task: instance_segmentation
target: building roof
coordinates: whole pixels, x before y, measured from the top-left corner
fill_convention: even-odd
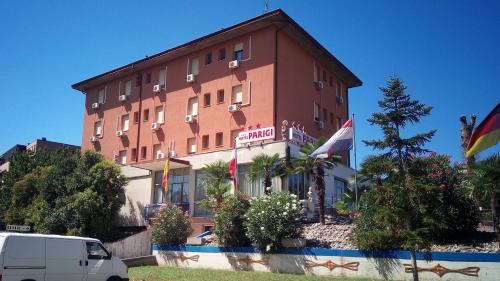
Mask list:
[[[14,153],[18,151],[22,151],[26,150],[26,146],[25,145],[21,145],[17,144],[19,145],[15,145],[11,148],[5,152],[1,155],[0,156],[0,164],[11,161],[10,160],[10,159]]]
[[[288,34],[316,57],[328,66],[337,71],[337,74],[347,83],[348,87],[356,87],[362,85],[362,81],[345,66],[332,54],[281,9],[277,9],[256,17],[207,35],[186,43],[128,64],[79,82],[72,85],[72,88],[84,92],[90,88],[103,84],[111,80],[116,79],[147,68],[199,50],[231,39],[249,32],[273,25],[277,26]]]

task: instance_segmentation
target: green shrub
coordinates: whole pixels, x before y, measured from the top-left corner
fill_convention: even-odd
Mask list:
[[[220,205],[220,207],[214,217],[214,232],[217,238],[218,243],[225,246],[245,246],[250,245],[250,240],[246,237],[243,225],[244,216],[249,206],[248,200],[240,193],[235,193],[237,194],[227,196]]]
[[[343,201],[339,201],[335,203],[334,206],[338,214],[342,216],[348,216],[350,211],[347,203]]]
[[[180,208],[172,204],[168,203],[161,206],[156,216],[153,221],[152,228],[152,242],[158,244],[168,246],[181,245],[186,243],[186,239],[192,231],[189,218],[187,213],[183,212]]]
[[[299,214],[299,204],[296,195],[282,192],[273,193],[269,196],[264,196],[257,198],[251,200],[249,209],[245,215],[245,227],[247,234],[253,245],[262,250],[268,251],[277,249],[281,244],[281,239],[296,234],[299,224],[298,216]]]

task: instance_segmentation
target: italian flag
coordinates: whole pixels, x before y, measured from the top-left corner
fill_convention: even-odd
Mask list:
[[[467,148],[466,157],[470,157],[484,150],[497,144],[500,140],[500,103],[498,103],[494,109],[489,114],[479,125],[474,131],[472,135]]]

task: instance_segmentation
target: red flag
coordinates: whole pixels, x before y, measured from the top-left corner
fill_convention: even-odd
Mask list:
[[[237,165],[237,148],[235,147],[232,152],[231,157],[229,164],[229,173],[233,178],[234,185],[235,191],[237,188],[237,180],[238,176]]]

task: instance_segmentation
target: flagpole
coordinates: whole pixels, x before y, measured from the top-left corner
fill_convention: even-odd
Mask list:
[[[355,172],[354,174],[355,184],[355,197],[356,207],[356,211],[358,211],[358,193],[357,174],[357,166],[356,147],[356,132],[355,127],[354,112],[352,115],[353,137],[353,147]]]

